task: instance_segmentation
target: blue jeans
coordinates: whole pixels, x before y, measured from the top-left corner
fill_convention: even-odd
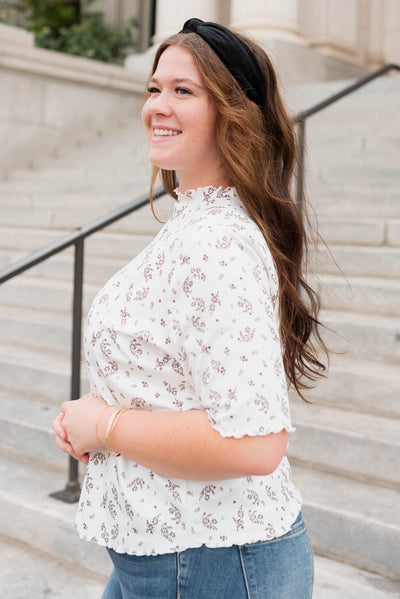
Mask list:
[[[137,556],[117,553],[108,549],[114,568],[101,599],[277,599],[311,599],[313,584],[313,554],[307,530],[300,512],[297,519],[287,534],[274,540],[224,548],[208,548],[204,545],[199,548],[190,549],[177,553],[152,556]]]

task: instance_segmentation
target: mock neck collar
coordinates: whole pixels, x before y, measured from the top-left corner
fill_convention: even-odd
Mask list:
[[[194,206],[199,204],[212,205],[221,204],[234,201],[238,201],[238,196],[235,187],[229,187],[225,188],[212,186],[206,186],[188,190],[184,193],[179,192],[179,190],[175,189],[177,196],[177,202],[181,205],[189,204]]]

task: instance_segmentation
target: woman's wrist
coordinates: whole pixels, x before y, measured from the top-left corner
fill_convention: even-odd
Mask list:
[[[119,419],[124,413],[128,411],[128,408],[120,408],[112,414],[109,419],[107,425],[105,437],[105,442],[108,453],[114,456],[118,456],[121,454],[113,450],[112,441],[112,436],[117,424]]]
[[[103,419],[104,414],[105,416],[106,411],[114,407],[110,405],[106,405],[101,411],[97,419],[95,427],[95,433],[99,448],[105,449],[106,445],[105,446],[106,423],[107,422],[106,418]]]
[[[113,451],[113,437],[118,420],[129,409],[125,408],[121,408],[114,406],[106,405],[100,413],[95,426],[95,433],[99,448],[103,449],[112,455],[121,455]]]
[[[111,418],[114,414],[118,412],[119,408],[117,406],[107,405],[102,410],[99,415],[95,428],[96,438],[100,448],[106,450],[107,450],[106,440],[107,428]]]

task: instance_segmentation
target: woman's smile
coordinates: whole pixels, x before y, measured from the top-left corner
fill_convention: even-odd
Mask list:
[[[154,127],[153,130],[153,134],[152,141],[156,141],[157,142],[161,141],[165,141],[172,137],[175,137],[182,134],[181,130],[172,129],[170,128]]]
[[[153,135],[156,136],[166,137],[169,136],[175,136],[181,134],[182,132],[177,130],[167,129],[158,128],[154,128],[153,131]]]

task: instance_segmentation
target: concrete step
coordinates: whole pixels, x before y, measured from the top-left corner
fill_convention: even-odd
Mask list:
[[[320,127],[328,130],[338,124],[346,125],[345,130],[347,132],[347,125],[353,130],[368,129],[368,124],[372,128],[377,128],[380,126],[386,130],[390,130],[391,121],[397,123],[399,120],[399,115],[396,109],[396,104],[400,95],[398,91],[390,94],[385,98],[380,97],[376,94],[372,96],[365,93],[366,88],[359,91],[357,95],[350,95],[335,103],[320,112],[315,114],[308,118],[308,123],[310,126]]]
[[[113,194],[106,190],[93,191],[91,187],[87,187],[86,190],[72,190],[68,192],[52,189],[50,185],[40,190],[28,190],[26,185],[10,185],[2,187],[0,191],[0,200],[2,208],[11,208],[19,210],[59,210],[64,212],[70,210],[76,210],[80,211],[83,205],[101,214],[116,208],[128,202],[134,198],[131,192],[119,193],[118,187]]]
[[[329,132],[335,129],[342,128],[344,133],[348,134],[360,132],[370,133],[381,129],[384,135],[395,130],[399,123],[399,116],[397,108],[399,97],[399,93],[382,102],[377,101],[376,96],[373,101],[366,98],[363,102],[360,96],[352,100],[349,96],[342,101],[330,106],[326,110],[315,114],[308,120],[307,124],[310,129],[315,128],[320,129],[322,133]]]
[[[386,168],[396,169],[399,161],[400,153],[400,146],[391,138],[382,137],[386,140],[382,145],[370,143],[368,148],[365,147],[367,142],[364,138],[360,137],[333,140],[324,138],[319,138],[320,132],[318,132],[318,139],[312,142],[308,139],[307,152],[307,168],[313,170],[322,169],[334,167],[347,168],[350,163],[355,169],[367,167],[379,174],[381,170],[385,178],[387,174]],[[400,122],[398,126],[400,129]]]
[[[104,257],[100,258],[92,257],[88,257],[85,261],[84,269],[85,277],[85,281],[91,284],[97,284],[100,288],[106,281],[129,261],[135,257],[133,254],[128,260],[125,258],[113,259]],[[34,277],[46,278],[52,280],[66,280],[71,282],[73,278],[73,263],[74,259],[71,250],[68,254],[64,253],[60,254],[49,259],[36,266],[31,270],[30,275]],[[26,256],[26,254],[18,251],[5,251],[0,250],[0,265],[6,265],[15,263],[18,260]],[[147,244],[145,241],[140,248],[140,243],[134,244],[142,250]]]
[[[318,129],[322,135],[334,134],[336,129],[341,129],[343,135],[360,134],[370,135],[375,132],[382,131],[382,137],[392,134],[400,124],[400,120],[397,107],[398,105],[400,94],[397,93],[380,102],[376,96],[374,99],[365,97],[364,100],[360,96],[352,98],[348,97],[324,110],[307,119],[307,128],[308,132]]]
[[[71,282],[60,280],[49,280],[31,276],[31,273],[24,273],[8,281],[1,286],[0,293],[0,304],[13,307],[32,308],[47,312],[66,314],[71,314],[72,304],[72,287]],[[84,284],[83,313],[87,314],[94,296],[99,290],[99,285]]]
[[[328,156],[333,160],[342,158],[347,155],[362,159],[365,156],[382,156],[392,159],[400,149],[400,141],[393,131],[397,131],[392,126],[384,130],[373,128],[366,129],[363,123],[358,130],[349,131],[346,127],[328,127],[310,122],[307,126],[306,131],[306,135],[307,157],[312,163]]]
[[[313,270],[322,274],[339,275],[343,273],[344,276],[376,277],[398,278],[400,275],[400,248],[396,247],[373,247],[369,246],[335,245],[325,246],[321,243],[312,255],[313,261]]]
[[[70,399],[70,375],[71,369],[69,356],[50,350],[37,351],[36,349],[16,344],[0,345],[0,388],[4,391],[20,394],[25,397],[28,393],[31,398],[58,406],[64,401]],[[81,375],[81,396],[89,391],[86,368],[82,364]]]
[[[49,207],[48,209],[26,211],[21,209],[4,208],[2,211],[1,222],[2,227],[18,227],[25,228],[30,226],[36,228],[60,229],[66,231],[70,231],[82,225],[90,222],[100,215],[92,209],[83,209],[79,212],[53,210]]]
[[[327,216],[320,216],[318,219],[318,233],[324,242],[329,245],[352,245],[371,246],[398,245],[396,230],[400,227],[400,219],[369,218],[344,216],[339,217]]]
[[[2,535],[27,544],[33,548],[44,552],[73,565],[78,565],[97,575],[107,576],[111,571],[111,563],[105,550],[94,544],[80,541],[73,525],[77,504],[67,504],[49,497],[50,493],[64,489],[68,474],[63,470],[28,460],[22,460],[12,456],[0,454],[0,479],[7,482],[0,487],[0,530]],[[55,445],[53,451],[58,451]]]
[[[343,185],[332,184],[328,186],[326,185],[316,184],[306,188],[306,195],[308,199],[309,207],[309,211],[313,218],[313,211],[317,211],[319,218],[326,216],[340,217],[371,218],[377,218],[380,220],[386,218],[400,218],[400,195],[398,187],[394,186],[391,188],[377,189],[362,185],[352,185],[348,182],[344,182]]]
[[[313,599],[337,599],[341,598],[350,599],[393,599],[400,596],[400,583],[341,563],[318,556],[315,557],[315,582],[314,586]]]
[[[60,158],[73,158],[82,152],[88,157],[91,156],[95,157],[100,154],[108,155],[112,160],[116,149],[122,147],[126,150],[125,156],[129,150],[133,153],[139,147],[148,143],[143,125],[140,120],[134,121],[133,119],[126,122],[123,127],[115,127],[112,125],[107,129],[98,132],[98,134],[87,139],[79,140],[78,143],[65,145],[61,143],[57,146],[50,159],[56,160]],[[45,156],[40,158],[34,163],[38,166],[49,163],[49,157]]]
[[[361,181],[364,187],[369,187],[384,188],[387,186],[399,185],[400,181],[400,171],[398,166],[380,165],[359,165],[355,164],[347,165],[340,165],[335,165],[323,166],[320,170],[320,180],[326,182],[333,182],[336,184],[341,181],[349,182],[354,181],[354,182]]]
[[[72,317],[62,314],[48,312],[27,308],[21,308],[10,306],[1,306],[0,317],[0,325],[2,345],[7,346],[19,345],[40,352],[48,352],[70,356],[71,338]]]
[[[364,126],[356,130],[350,126],[348,127],[341,125],[329,129],[319,126],[314,127],[308,126],[306,130],[305,142],[306,146],[306,164],[308,168],[325,167],[336,165],[344,166],[350,164],[358,167],[369,166],[376,168],[395,167],[400,151],[400,144],[394,132],[400,128],[400,122],[389,130],[374,128],[370,129]]]
[[[77,210],[59,210],[48,205],[48,208],[30,210],[29,212],[23,209],[3,208],[0,221],[2,227],[23,228],[33,227],[43,229],[57,229],[70,231],[78,227],[89,223],[99,216],[102,216],[118,206],[114,206],[109,209],[100,211],[96,209],[88,208]],[[112,225],[107,229],[110,231],[127,233],[156,234],[161,226],[154,217],[149,206],[144,206],[143,212],[139,210]],[[172,199],[170,199],[168,208],[161,203],[155,207],[156,213],[162,221],[166,222],[172,211]],[[136,193],[131,193],[126,202],[148,191],[146,188]]]
[[[400,419],[389,418],[331,408],[324,406],[312,405],[299,401],[293,401],[291,407],[292,415],[296,433],[290,443],[289,452],[290,459],[308,468],[326,471],[374,484],[380,484],[400,490],[400,470],[398,460],[400,452]]]
[[[14,227],[0,226],[0,241],[1,249],[8,251],[19,251],[24,253],[25,255],[37,250],[65,236],[65,231],[61,229],[46,229],[26,227]]]
[[[341,183],[354,186],[358,184],[365,189],[378,189],[383,190],[392,188],[398,184],[400,180],[400,173],[395,159],[386,160],[382,160],[382,164],[376,159],[369,160],[370,164],[366,164],[361,160],[354,160],[350,158],[346,161],[342,159],[342,162],[334,161],[328,154],[325,158],[322,154],[318,159],[313,160],[311,155],[310,160],[306,162],[306,173],[305,178],[306,184],[306,188],[310,189],[312,185],[316,184],[323,185],[340,185]]]
[[[74,148],[64,150],[60,149],[57,154],[49,159],[43,160],[35,163],[35,168],[43,168],[55,163],[63,165],[90,164],[95,165],[102,161],[106,166],[113,162],[120,164],[130,164],[133,160],[146,158],[146,153],[148,146],[148,142],[144,132],[142,136],[141,132],[131,130],[124,135],[124,131],[118,130],[112,135],[103,136],[98,138],[92,143],[80,147],[78,151]]]
[[[19,599],[68,599],[72,596],[76,599],[99,599],[104,589],[106,577],[83,570],[79,564],[70,565],[56,557],[36,550],[24,543],[18,542],[13,539],[0,536],[0,556],[2,567],[0,575],[0,585],[3,597]]]
[[[129,257],[138,253],[144,244],[149,244],[152,240],[154,236],[146,235],[142,235],[115,233],[110,233],[107,228],[86,239],[85,244],[85,255],[99,257],[104,256],[109,257],[130,259]],[[10,251],[20,251],[26,254],[41,248],[65,236],[65,231],[59,230],[20,228],[11,229],[13,228],[0,227],[1,248]],[[64,250],[61,255],[65,255],[69,250]]]
[[[13,208],[20,214],[24,211],[28,211],[33,214],[37,211],[42,212],[60,211],[64,213],[70,210],[78,213],[82,211],[93,214],[92,218],[106,213],[148,192],[150,179],[146,176],[140,176],[137,180],[125,181],[119,180],[112,182],[98,180],[91,183],[76,183],[62,177],[53,183],[32,180],[25,182],[0,182],[0,202],[6,212]],[[4,220],[4,225],[10,222]],[[0,224],[3,225],[3,217]]]
[[[331,106],[326,110],[333,111],[338,111],[347,107],[356,104],[358,108],[361,101],[369,102],[373,101],[377,106],[384,105],[390,101],[390,97],[399,93],[399,78],[396,72],[394,75],[385,76],[371,82],[362,88]],[[345,80],[336,80],[327,82],[309,83],[303,85],[289,86],[285,89],[285,94],[291,106],[296,108],[296,110],[304,110],[340,91],[352,84],[354,80],[347,79]],[[319,116],[321,117],[328,112],[324,111],[310,118],[311,121]]]
[[[323,331],[324,338],[333,351],[353,356],[392,363],[398,363],[400,359],[400,319],[378,315],[358,314],[354,312],[344,312],[322,311],[321,320],[326,327]]]
[[[293,467],[293,477],[303,496],[303,511],[315,550],[318,554],[345,562],[351,565],[399,580],[400,576],[400,553],[398,549],[400,542],[400,517],[398,509],[400,494],[398,490],[386,488],[363,482],[352,480],[329,473],[314,471],[298,466]]]
[[[129,262],[146,247],[149,245],[162,225],[155,220],[153,216],[145,215],[137,215],[135,220],[144,220],[153,234],[130,234],[106,232],[99,232],[85,240],[85,252],[84,277],[86,282],[102,285],[123,266]],[[45,246],[66,236],[65,231],[57,230],[57,236],[51,231],[44,229],[33,231],[25,228],[17,229],[7,229],[3,227],[0,231],[0,266],[12,264],[36,250]],[[29,272],[29,276],[34,277],[48,278],[52,280],[59,279],[65,279],[72,280],[74,248],[67,249],[32,268]]]
[[[112,139],[106,138],[99,139],[97,143],[83,146],[77,151],[65,151],[62,147],[57,154],[50,160],[41,161],[34,164],[35,168],[42,169],[57,163],[61,164],[62,168],[84,164],[96,167],[101,164],[108,166],[112,163],[129,166],[133,163],[143,164],[148,169],[147,153],[148,155],[148,140],[132,133],[128,140],[118,136]]]
[[[137,132],[129,131],[129,137],[124,138],[119,130],[113,137],[108,137],[99,138],[96,143],[83,146],[78,151],[65,151],[61,148],[56,156],[51,160],[47,160],[35,165],[41,168],[53,163],[59,162],[63,165],[75,165],[81,163],[96,165],[100,163],[109,164],[112,162],[119,164],[129,164],[134,160],[142,160],[144,163],[147,158],[148,142],[143,132],[143,136]]]
[[[400,317],[400,278],[396,279],[386,279],[374,277],[349,277],[330,275],[319,275],[315,287],[320,295],[322,308],[327,309],[393,317]],[[399,277],[400,271],[397,276]]]
[[[11,192],[25,192],[32,195],[44,194],[48,195],[52,190],[55,195],[64,193],[84,193],[88,192],[92,194],[97,192],[101,194],[109,193],[110,194],[130,193],[132,198],[136,197],[136,190],[138,186],[143,192],[147,191],[149,187],[150,177],[148,174],[142,176],[133,174],[131,178],[124,181],[117,179],[111,179],[99,182],[95,179],[89,182],[76,181],[75,179],[61,178],[50,182],[45,180],[35,179],[33,175],[25,180],[19,179],[10,179],[0,181],[0,197],[4,197]]]
[[[28,457],[50,466],[58,467],[66,472],[68,468],[68,456],[57,450],[54,439],[54,434],[51,427],[53,421],[60,412],[59,406],[28,397],[24,397],[15,393],[0,390],[0,453],[8,452],[15,456]]]
[[[393,246],[400,247],[400,220],[398,219],[396,220],[391,220],[387,222],[387,244]]]
[[[48,167],[42,170],[14,170],[9,180],[20,183],[33,181],[46,183],[48,185],[59,182],[62,178],[68,181],[73,181],[75,187],[93,183],[97,185],[105,183],[112,183],[116,185],[116,179],[119,184],[131,183],[133,184],[138,183],[143,175],[144,168],[140,169],[137,165],[133,164],[129,167],[124,168],[120,167],[116,164],[111,163],[106,167],[93,168],[88,165],[65,166],[60,168],[56,165],[52,168]]]
[[[24,215],[22,210],[15,216],[16,210],[11,199],[9,210],[3,209],[0,215],[0,249],[10,249],[30,253],[65,236],[65,212],[77,210],[82,216],[82,203],[86,205],[91,197],[96,210],[91,211],[89,222],[98,216],[103,215],[131,200],[131,196],[118,197],[110,204],[108,195],[91,194],[87,196],[81,194],[69,195],[64,196],[72,199],[72,205],[61,209],[56,202],[51,203],[48,198],[43,200],[43,205],[39,206],[34,203],[42,196],[33,196],[29,199],[31,211]],[[144,243],[149,243],[162,226],[152,215],[150,204],[139,209],[124,219],[128,222],[123,225],[117,223],[111,227],[107,227],[85,241],[85,252],[89,255],[116,257],[124,257],[128,260],[130,256],[135,255]],[[161,221],[165,221],[171,213],[174,202],[172,198],[165,196],[154,202],[154,208]],[[57,228],[52,224],[55,216],[62,221],[62,227]],[[15,225],[4,223],[10,215]],[[127,232],[123,233],[118,231],[118,227],[126,228]],[[44,226],[40,227],[40,221],[44,221]],[[39,226],[35,226],[38,220]]]
[[[144,127],[142,122],[132,120],[123,127],[111,127],[104,129],[96,135],[86,136],[86,138],[71,140],[72,143],[65,143],[65,140],[61,139],[59,145],[55,147],[51,155],[47,154],[39,154],[33,159],[33,163],[36,169],[40,169],[59,160],[73,162],[78,155],[81,155],[83,159],[94,162],[97,157],[101,157],[108,158],[109,163],[113,161],[118,164],[118,158],[125,160],[143,155],[147,149],[148,145]]]
[[[319,379],[316,383],[314,389],[307,391],[307,397],[310,401],[335,408],[368,414],[384,416],[390,418],[400,418],[400,399],[399,368],[397,363],[388,363],[373,361],[370,356],[365,359],[355,356],[345,355],[331,355],[330,359],[331,363],[326,378]]]

